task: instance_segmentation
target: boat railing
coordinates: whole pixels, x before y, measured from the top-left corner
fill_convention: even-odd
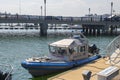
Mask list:
[[[13,69],[13,67],[11,65],[7,64],[0,64],[0,70],[3,75],[7,74],[6,75],[5,77],[4,75],[5,79],[3,80],[11,80],[11,76]]]
[[[80,32],[75,31],[77,32],[72,33],[73,38],[75,36],[73,35],[78,35],[79,36],[78,39],[81,39],[82,42],[88,44],[89,42],[88,38],[82,33]]]
[[[116,51],[114,50],[120,49],[120,35],[114,39],[113,38],[113,42],[112,40],[107,47],[106,52],[108,56],[112,56],[110,55]]]

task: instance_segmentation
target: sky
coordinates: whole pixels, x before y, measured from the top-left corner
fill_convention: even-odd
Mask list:
[[[110,14],[111,6],[111,2],[113,2],[113,8],[115,12],[113,13],[115,14],[119,14],[120,12],[120,0],[46,0],[46,6],[47,4],[46,10],[47,16],[75,16],[73,17],[78,16],[76,17],[80,16],[84,16],[84,15],[89,13],[89,7],[91,10],[91,14],[99,14],[97,15],[106,14]],[[5,12],[14,14],[19,13],[19,14],[23,14],[28,15],[26,14],[33,15],[41,15],[41,5],[43,8],[42,10],[44,10],[44,4],[44,0],[0,0],[0,11],[1,13]]]

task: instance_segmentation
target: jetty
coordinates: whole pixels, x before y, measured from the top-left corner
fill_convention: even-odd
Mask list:
[[[75,68],[70,70],[57,75],[48,79],[49,80],[84,80],[83,75],[82,77],[83,74],[81,73],[85,70],[88,70],[92,72],[90,80],[97,80],[97,73],[98,73],[103,70],[111,66],[111,65],[106,63],[106,60],[107,62],[108,58],[101,58],[101,59],[94,61],[88,64],[84,65],[80,67]],[[119,80],[120,78],[120,76],[116,76],[116,77],[111,80]],[[120,66],[119,67],[120,69]]]

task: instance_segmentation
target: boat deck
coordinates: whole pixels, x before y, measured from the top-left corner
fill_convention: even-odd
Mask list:
[[[91,76],[90,80],[97,80],[97,78],[96,73],[101,72],[99,71],[103,70],[108,67],[112,65],[106,63],[108,60],[108,58],[101,58],[97,60],[87,64],[80,67],[75,68],[62,73],[48,79],[49,80],[84,80],[82,74],[82,73],[84,70],[88,70],[92,72],[92,76],[91,74],[92,78]],[[120,75],[117,76],[111,80],[120,80]],[[119,67],[117,66],[119,69],[120,67],[119,65]]]

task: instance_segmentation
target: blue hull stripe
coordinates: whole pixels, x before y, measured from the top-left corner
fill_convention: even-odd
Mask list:
[[[57,70],[64,69],[71,68],[75,66],[78,66],[83,64],[88,63],[97,59],[101,57],[100,55],[95,55],[97,56],[93,56],[86,59],[73,61],[72,62],[58,63],[42,62],[29,62],[23,61],[21,64],[23,67],[29,70],[34,70],[32,69],[39,70],[54,70],[59,69]]]

